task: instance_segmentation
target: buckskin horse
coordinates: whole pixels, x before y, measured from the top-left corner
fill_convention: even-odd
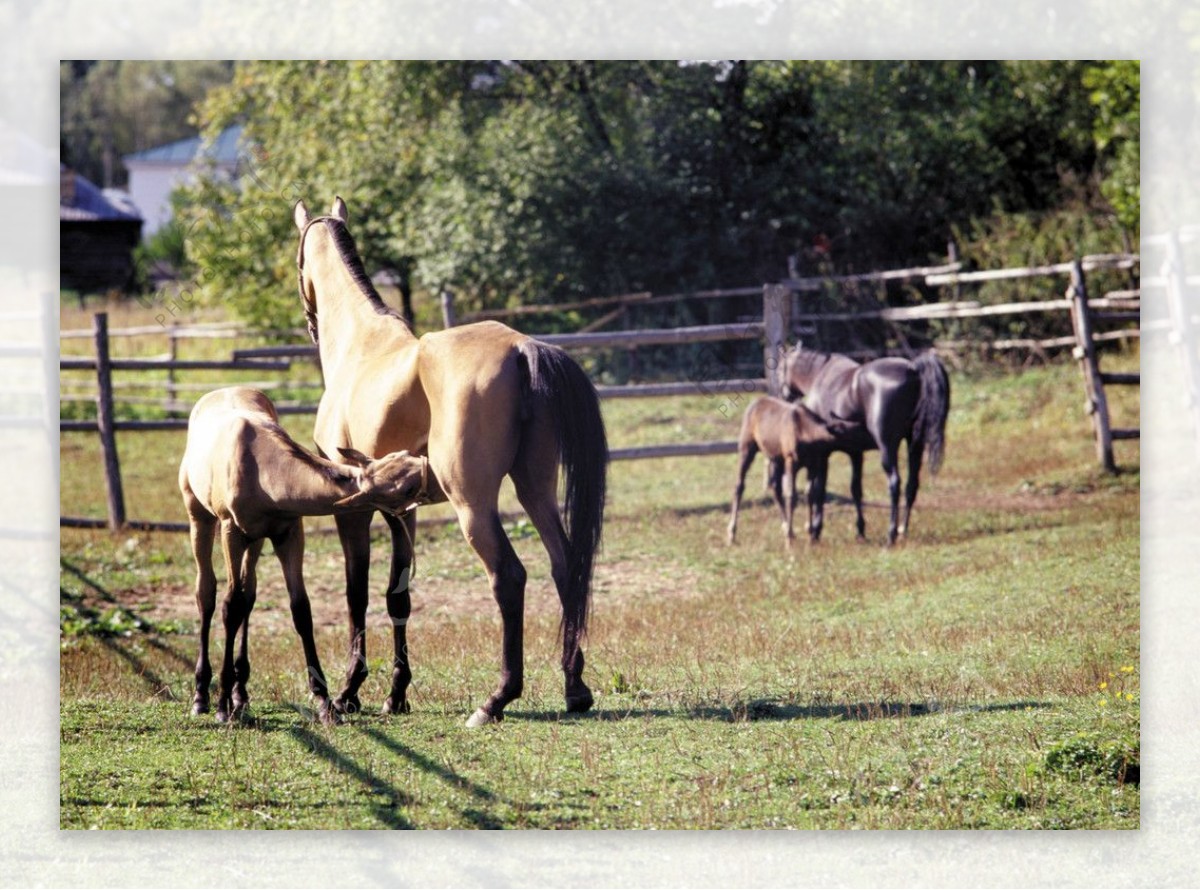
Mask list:
[[[347,446],[373,456],[400,450],[427,456],[441,490],[433,496],[452,505],[464,536],[484,565],[503,623],[500,684],[467,721],[473,727],[502,720],[504,707],[521,695],[523,684],[523,619],[526,572],[501,525],[497,502],[501,481],[507,475],[546,549],[562,610],[561,636],[566,708],[570,712],[588,711],[594,699],[582,676],[594,557],[601,540],[608,457],[606,437],[595,387],[577,363],[560,350],[494,322],[468,324],[416,337],[398,313],[386,306],[370,282],[349,231],[347,205],[337,197],[330,215],[311,217],[301,201],[296,204],[298,283],[310,336],[318,348],[325,384],[313,433],[318,446],[326,455]],[[371,513],[338,516],[335,520],[344,554],[351,651],[345,686],[333,703],[342,712],[359,709],[358,691],[366,675],[365,636]],[[383,713],[408,712],[407,689],[411,679],[405,630],[411,607],[409,581],[416,512],[400,517],[384,514],[391,531],[392,557],[385,602],[393,628],[393,670]],[[565,478],[565,499],[561,518],[557,493],[560,464]]]
[[[279,426],[276,408],[265,394],[249,387],[230,387],[210,392],[197,401],[190,414],[185,452],[179,469],[179,486],[189,520],[191,541],[197,572],[195,595],[200,618],[200,649],[195,672],[194,714],[207,713],[212,672],[209,657],[209,632],[215,609],[216,580],[211,559],[218,526],[229,580],[222,611],[226,640],[220,678],[217,719],[223,723],[242,714],[248,701],[248,623],[256,599],[256,567],[265,539],[270,538],[282,568],[289,597],[294,627],[302,642],[311,691],[318,702],[322,722],[336,721],[315,646],[310,605],[303,578],[303,516],[330,515],[369,508],[398,512],[422,501],[429,487],[428,459],[401,452],[373,460],[348,448],[341,452],[348,465],[325,460],[304,450]],[[234,645],[240,631],[240,648],[235,662]]]
[[[930,472],[938,473],[945,445],[945,426],[950,404],[950,383],[946,371],[932,351],[926,351],[914,360],[889,356],[862,364],[846,356],[806,350],[799,344],[786,354],[784,369],[788,398],[800,400],[821,418],[861,424],[858,429],[839,436],[832,450],[845,452],[851,460],[851,493],[856,509],[858,539],[866,538],[862,504],[862,467],[864,451],[879,449],[882,468],[888,479],[891,510],[887,544],[891,545],[907,532],[911,511],[917,496],[923,455],[928,447]],[[816,542],[822,531],[827,461],[810,471],[810,539]],[[900,486],[899,445],[906,440],[909,470],[902,517],[899,506]]]

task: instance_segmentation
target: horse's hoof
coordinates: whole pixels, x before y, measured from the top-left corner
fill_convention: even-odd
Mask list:
[[[197,716],[208,713],[210,709],[208,701],[200,701],[198,700],[193,702],[193,705],[191,711],[192,716]]]
[[[566,696],[566,709],[568,713],[584,713],[591,709],[594,703],[594,699],[590,690],[585,687],[582,692]]]
[[[341,716],[329,701],[325,700],[318,706],[317,717],[320,723],[327,726],[333,726],[341,724],[343,720]]]
[[[384,703],[381,708],[382,715],[407,714],[411,712],[411,707],[405,698],[400,699],[398,706],[393,699],[390,696]]]
[[[361,703],[357,695],[352,696],[340,696],[333,701],[333,706],[338,713],[342,715],[349,715],[357,713],[361,710]]]
[[[502,714],[493,715],[489,713],[482,708],[478,708],[468,720],[466,724],[467,728],[476,728],[499,723],[503,719]]]

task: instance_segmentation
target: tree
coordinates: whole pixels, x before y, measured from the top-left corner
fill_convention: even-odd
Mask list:
[[[1055,208],[1096,173],[1096,108],[1081,80],[1085,65],[1073,62],[610,62],[496,60],[475,62],[269,62],[240,64],[230,84],[211,91],[199,114],[210,134],[241,121],[252,147],[241,182],[205,181],[185,194],[189,249],[205,291],[255,321],[282,325],[295,318],[292,205],[300,197],[319,212],[338,194],[349,202],[356,239],[369,271],[390,268],[399,272],[407,292],[451,284],[469,305],[490,306],[643,290],[674,290],[745,284],[784,276],[793,253],[844,271],[924,261],[942,254],[951,229],[997,213],[1040,213]]]

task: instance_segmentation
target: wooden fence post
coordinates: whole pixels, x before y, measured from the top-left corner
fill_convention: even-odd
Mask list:
[[[173,365],[167,369],[167,384],[166,388],[168,404],[168,417],[177,417],[179,413],[176,409],[178,391],[176,385],[176,373]],[[173,363],[178,359],[177,321],[173,320],[168,329],[168,351],[169,361]]]
[[[785,285],[775,284],[766,284],[763,289],[764,359],[764,368],[769,394],[776,397],[782,398],[786,388],[784,361],[790,327],[791,305],[791,289]]]
[[[116,530],[126,523],[125,508],[119,463],[116,445],[111,362],[109,351],[107,313],[101,312],[94,315],[94,330],[98,387],[97,402],[97,419],[104,463],[107,494],[109,527]]]
[[[453,292],[448,288],[443,288],[440,293],[440,298],[444,328],[448,329],[457,325],[457,318],[455,309]]]
[[[1076,338],[1075,356],[1079,361],[1084,378],[1087,397],[1086,409],[1091,416],[1096,439],[1097,455],[1105,470],[1111,473],[1116,473],[1108,407],[1098,364],[1090,320],[1085,279],[1081,261],[1077,260],[1072,264],[1069,297],[1071,304],[1071,312]]]

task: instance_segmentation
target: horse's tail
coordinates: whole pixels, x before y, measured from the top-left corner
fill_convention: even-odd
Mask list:
[[[945,444],[945,428],[950,405],[950,381],[944,366],[931,349],[915,359],[914,364],[919,376],[921,388],[914,421],[913,439],[922,442],[928,449],[930,473],[936,474],[941,465]]]
[[[563,617],[564,643],[578,646],[586,632],[590,603],[590,592],[595,556],[601,540],[606,492],[608,448],[598,395],[591,381],[579,365],[561,349],[529,338],[519,346],[528,366],[530,395],[545,406],[554,426],[565,486],[563,519],[567,542],[566,606]]]

